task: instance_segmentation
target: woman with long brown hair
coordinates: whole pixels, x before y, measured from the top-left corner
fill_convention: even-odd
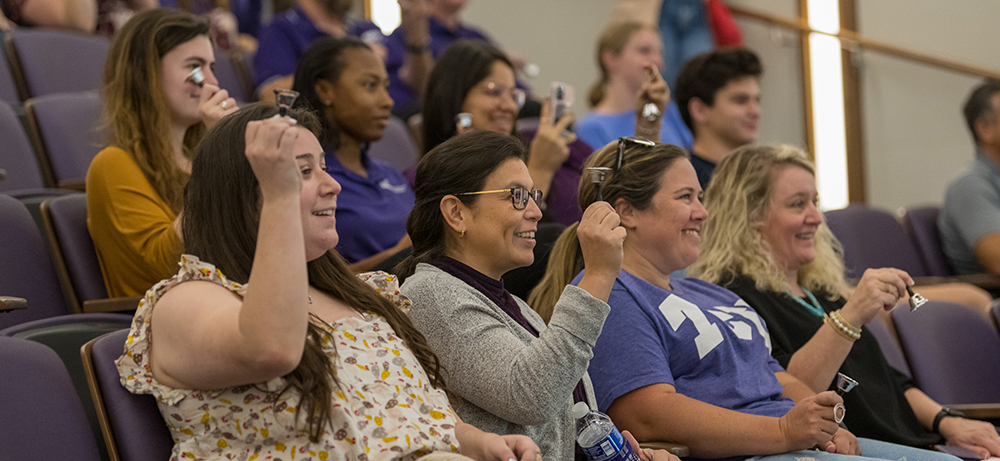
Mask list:
[[[106,105],[105,122],[110,132],[110,145],[99,153],[92,162],[87,174],[88,226],[96,248],[109,296],[136,296],[172,273],[181,250],[178,221],[182,208],[183,190],[189,176],[194,147],[208,128],[225,115],[237,110],[236,103],[219,85],[212,71],[215,60],[207,23],[188,13],[175,10],[157,9],[138,14],[116,35],[110,49],[106,66],[102,94]]]
[[[276,107],[262,104],[249,107],[221,121],[200,143],[185,196],[183,227],[185,250],[177,275],[150,288],[137,311],[124,355],[117,362],[126,387],[132,392],[153,394],[174,438],[173,459],[244,459],[259,455],[262,460],[297,456],[325,459],[412,459],[432,451],[456,452],[480,460],[535,460],[538,449],[527,437],[487,434],[458,419],[449,404],[438,360],[404,313],[409,303],[397,293],[395,278],[382,272],[355,276],[334,249],[338,240],[335,212],[340,185],[325,171],[316,118],[308,112],[292,110],[280,118]]]

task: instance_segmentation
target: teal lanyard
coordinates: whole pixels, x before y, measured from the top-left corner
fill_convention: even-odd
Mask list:
[[[798,303],[807,309],[810,313],[819,317],[824,317],[825,312],[813,294],[809,291],[803,288],[801,289],[808,297],[812,304],[807,303],[801,298],[794,295],[789,292],[789,296]]]

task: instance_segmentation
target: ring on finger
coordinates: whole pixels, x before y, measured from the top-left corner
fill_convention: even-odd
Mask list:
[[[885,292],[891,294],[892,292],[890,283],[886,282],[885,285]]]
[[[221,103],[221,108],[223,108],[223,109],[227,108],[228,102],[229,101],[225,100]]]
[[[834,406],[834,420],[837,424],[841,423],[846,415],[846,409],[844,405],[839,403]]]

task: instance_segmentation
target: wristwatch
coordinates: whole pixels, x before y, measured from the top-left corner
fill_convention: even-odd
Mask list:
[[[964,413],[960,411],[951,409],[947,407],[942,407],[942,409],[938,412],[934,418],[932,425],[932,432],[939,433],[939,427],[941,422],[943,418],[948,417],[963,417]]]

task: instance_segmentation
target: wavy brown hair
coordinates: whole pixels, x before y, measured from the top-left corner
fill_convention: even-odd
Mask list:
[[[185,251],[213,264],[235,283],[247,283],[253,265],[260,216],[259,183],[245,155],[245,132],[249,121],[266,119],[278,113],[276,105],[254,104],[226,117],[208,133],[197,148],[191,178],[186,188],[182,223]],[[332,250],[307,264],[310,285],[343,302],[359,312],[371,312],[384,318],[414,354],[427,374],[432,385],[446,391],[438,359],[406,315],[392,303],[356,277],[339,254]],[[333,389],[338,383],[332,363],[322,350],[321,343],[328,333],[310,322],[302,358],[295,370],[284,376],[288,384],[278,394],[294,389],[301,395],[300,409],[305,409],[310,439],[316,442],[331,422],[331,405]],[[287,114],[320,138],[320,124],[316,116],[307,111],[294,109]]]
[[[155,9],[141,12],[128,21],[122,29],[115,34],[106,63],[102,91],[106,106],[104,124],[109,128],[111,145],[121,148],[136,162],[144,176],[159,196],[176,214],[181,210],[184,186],[190,176],[177,165],[170,137],[170,108],[163,88],[162,71],[162,58],[166,53],[198,36],[210,37],[208,23],[189,13],[173,9]],[[205,132],[204,123],[198,123],[188,128],[183,142],[183,154],[190,159],[194,148]]]
[[[772,252],[759,231],[771,214],[770,204],[776,170],[785,167],[803,168],[815,177],[815,167],[802,150],[793,146],[781,145],[777,146],[746,146],[733,151],[719,164],[707,189],[704,203],[710,214],[703,227],[699,260],[687,270],[689,275],[714,283],[725,283],[736,276],[745,275],[754,280],[758,289],[781,292],[790,290],[784,271],[775,260]],[[824,294],[831,299],[837,299],[847,286],[841,247],[823,218],[816,232],[814,247],[816,254],[814,260],[799,270],[798,281],[806,289]]]
[[[603,198],[612,205],[622,198],[637,210],[645,210],[651,205],[652,199],[662,186],[661,181],[664,171],[671,167],[677,159],[690,157],[683,149],[671,144],[657,143],[654,147],[628,143],[624,149],[621,169],[607,178],[602,187]],[[584,269],[584,261],[577,233],[578,221],[565,229],[553,246],[543,278],[528,296],[528,304],[547,322],[551,317],[554,307],[566,285]],[[617,143],[612,143],[591,155],[583,168],[598,167],[613,167],[617,160],[618,150]],[[584,210],[597,200],[596,188],[585,173],[581,178],[579,188],[580,208]]]

